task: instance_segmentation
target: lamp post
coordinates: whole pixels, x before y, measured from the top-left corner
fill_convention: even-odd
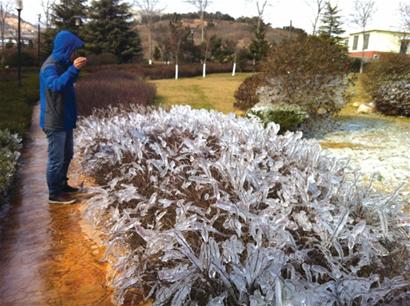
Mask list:
[[[41,57],[41,53],[40,42],[41,44],[40,37],[40,33],[41,27],[40,29],[41,18],[41,14],[38,14],[38,29],[37,46],[38,58],[38,62],[40,65]]]
[[[74,16],[75,20],[75,26],[78,27],[81,25],[81,16]]]
[[[21,0],[16,0],[16,8],[18,12],[18,37],[17,41],[18,57],[18,86],[19,86],[23,85],[21,83],[21,12],[23,8],[23,1]]]

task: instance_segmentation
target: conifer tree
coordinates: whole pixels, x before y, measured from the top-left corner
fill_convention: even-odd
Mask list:
[[[267,25],[263,23],[263,20],[254,30],[254,37],[249,47],[249,50],[251,55],[254,62],[254,64],[259,61],[266,56],[268,52],[270,47],[268,42],[265,37]]]
[[[91,2],[89,10],[89,20],[86,26],[86,31],[85,40],[87,49],[96,54],[107,52],[116,55],[120,63],[129,62],[133,60],[140,60],[142,57],[142,50],[141,41],[137,30],[133,28],[132,14],[130,12],[130,7],[127,3],[122,3],[118,0],[95,0]]]
[[[62,0],[52,6],[51,17],[51,22],[53,27],[56,31],[63,30],[68,30],[80,36],[81,26],[86,17],[87,10],[86,5],[86,0]]]
[[[332,6],[331,2],[327,2],[325,8],[321,22],[321,25],[319,29],[319,34],[324,36],[333,37],[337,37],[345,32],[342,28],[342,24],[341,20],[340,11],[337,6],[337,5]]]

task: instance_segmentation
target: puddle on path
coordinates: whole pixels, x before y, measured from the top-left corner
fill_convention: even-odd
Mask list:
[[[80,205],[66,206],[50,206],[47,202],[47,191],[44,172],[45,172],[47,143],[45,138],[37,123],[38,113],[38,107],[36,107],[33,116],[33,122],[22,157],[23,163],[20,169],[20,175],[10,209],[6,217],[0,219],[2,230],[0,234],[0,305],[107,305],[111,305],[111,289],[106,286],[106,272],[107,266],[101,262],[104,250],[85,237],[80,225],[81,218]]]

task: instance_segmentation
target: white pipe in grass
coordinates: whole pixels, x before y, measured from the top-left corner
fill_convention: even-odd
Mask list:
[[[207,77],[206,76],[206,63],[203,63],[203,78]]]
[[[176,64],[175,67],[175,78],[177,81],[178,77],[178,64]]]

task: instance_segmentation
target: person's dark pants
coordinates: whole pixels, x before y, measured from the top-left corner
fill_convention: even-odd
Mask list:
[[[58,197],[63,191],[64,186],[67,184],[67,174],[69,166],[73,156],[73,130],[57,130],[43,129],[48,139],[48,152],[47,175],[47,181],[50,197]]]

